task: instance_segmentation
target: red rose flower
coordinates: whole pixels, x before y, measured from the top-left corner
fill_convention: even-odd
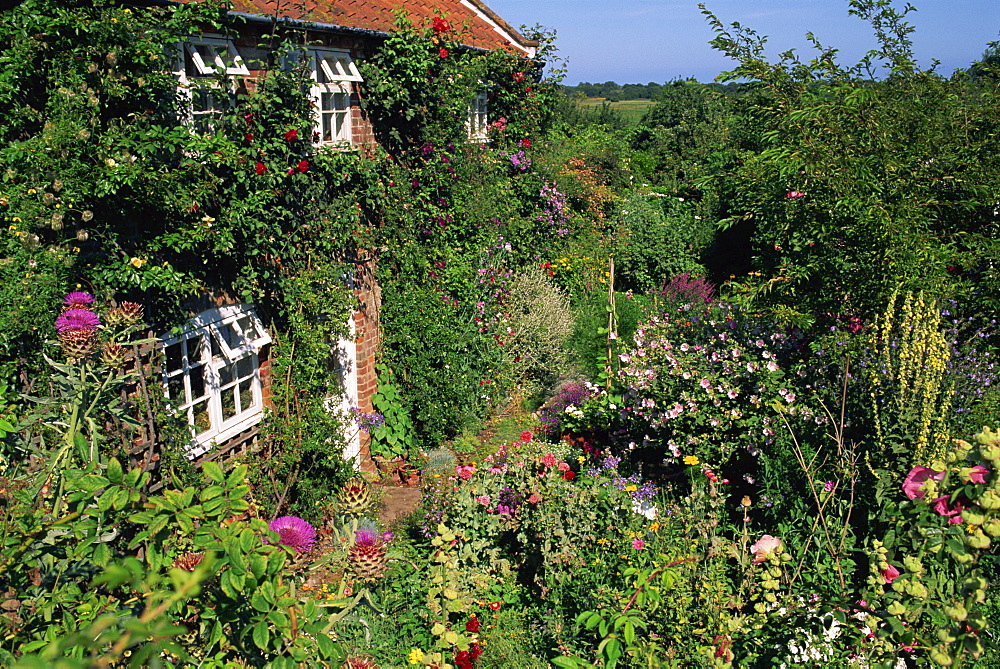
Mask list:
[[[448,50],[443,47],[439,49],[439,57],[443,59],[448,57],[449,53]]]
[[[255,166],[255,171],[257,175],[263,175],[267,169],[266,165],[261,162],[257,162]]]
[[[531,86],[527,86],[525,90],[528,92],[530,92],[532,91],[532,87]]]
[[[450,30],[450,26],[449,22],[440,17],[435,17],[432,22],[433,29],[435,33],[439,33],[444,32]]]
[[[512,76],[513,81],[518,83],[522,82],[525,78],[525,74],[522,72],[515,72]]]
[[[253,119],[253,114],[251,113],[247,113],[244,117],[247,124],[251,126]]]
[[[563,473],[562,478],[565,480],[570,481],[574,479],[576,475],[575,471],[570,470]]]
[[[523,139],[519,142],[521,147],[526,148],[530,148],[531,146],[531,141],[527,139]]]
[[[245,134],[245,139],[248,143],[253,141],[253,137],[252,133],[248,132],[246,133]]]
[[[301,160],[297,166],[297,170],[299,173],[303,173],[307,171],[309,167],[309,164],[307,160]]]
[[[480,625],[479,621],[474,613],[467,622],[465,630],[470,633],[475,633],[479,631]]]
[[[298,130],[293,128],[286,131],[284,137],[286,141],[291,142],[298,138]]]

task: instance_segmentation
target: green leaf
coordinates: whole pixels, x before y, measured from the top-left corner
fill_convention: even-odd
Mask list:
[[[262,650],[266,650],[270,639],[270,634],[267,623],[264,620],[253,626],[252,633],[252,638],[255,645]]]
[[[215,461],[207,461],[202,464],[202,469],[206,477],[215,483],[221,484],[225,482],[225,476],[220,466]]]
[[[120,484],[123,480],[123,471],[121,463],[115,458],[111,458],[108,463],[106,471],[107,478],[112,482]]]

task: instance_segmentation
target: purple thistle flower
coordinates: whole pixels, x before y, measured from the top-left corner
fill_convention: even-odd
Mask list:
[[[269,526],[270,530],[279,534],[279,543],[291,548],[297,553],[308,551],[316,541],[317,533],[311,524],[297,516],[282,516],[272,521]]]
[[[69,292],[63,299],[63,305],[69,308],[79,308],[86,309],[95,302],[95,298],[89,293],[76,291],[78,292]]]
[[[100,327],[101,323],[98,315],[86,309],[78,308],[72,308],[67,310],[57,317],[55,322],[55,326],[58,332],[63,333],[74,331],[93,331]]]

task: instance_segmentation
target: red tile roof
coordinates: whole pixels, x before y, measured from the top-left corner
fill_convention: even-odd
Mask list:
[[[233,0],[234,11],[267,16],[278,16],[324,24],[388,32],[394,27],[396,19],[395,11],[402,6],[416,26],[428,25],[434,17],[441,15],[462,33],[462,43],[488,49],[499,49],[511,46],[533,57],[537,42],[526,39],[479,0]]]

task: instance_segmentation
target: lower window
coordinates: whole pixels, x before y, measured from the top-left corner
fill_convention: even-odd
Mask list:
[[[164,388],[167,398],[178,403],[178,410],[186,416],[192,438],[187,450],[188,458],[195,458],[259,422],[263,416],[263,402],[259,355],[261,348],[271,341],[259,319],[249,305],[227,305],[201,313],[185,325],[179,334],[170,334],[162,338],[165,360],[163,372]]]

